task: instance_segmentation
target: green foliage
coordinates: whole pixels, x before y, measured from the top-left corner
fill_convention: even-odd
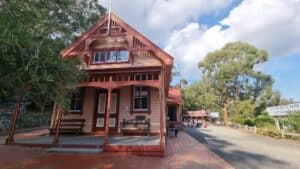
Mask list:
[[[209,110],[218,111],[217,106],[217,101],[215,96],[211,93],[211,89],[209,85],[202,81],[197,83],[192,84],[185,88],[182,92],[184,100],[184,104],[183,107],[184,111],[193,110],[202,110],[200,109]]]
[[[98,4],[96,0],[83,1],[63,0],[59,1],[37,0],[26,1],[24,0],[5,0],[0,2],[0,95],[8,96],[15,95],[22,96],[26,95],[43,109],[45,105],[55,101],[66,107],[68,106],[68,94],[73,85],[84,76],[84,72],[79,70],[77,66],[80,62],[76,59],[70,60],[63,60],[59,58],[59,52],[70,42],[80,33],[93,23],[105,10]]]
[[[272,87],[271,86],[267,86],[260,97],[256,100],[256,104],[255,113],[256,116],[260,115],[267,107],[272,106],[276,106],[280,104],[281,95],[280,92],[276,91],[273,91]]]
[[[258,128],[257,130],[257,134],[268,136],[279,139],[283,137],[282,136],[280,132],[275,128],[277,127],[271,126],[267,126],[269,127]]]
[[[300,133],[300,111],[298,111],[290,113],[287,117],[285,117],[279,121],[285,126],[289,128],[287,129],[291,131],[291,132],[295,132]]]
[[[260,115],[256,117],[255,121],[255,125],[259,128],[275,128],[276,130],[275,122],[274,118],[270,116],[269,116],[267,112],[265,112]]]
[[[292,98],[288,99],[284,98],[280,98],[279,106],[280,105],[285,105],[294,103],[294,100]]]
[[[230,115],[231,120],[239,123],[252,126],[255,125],[252,123],[254,123],[252,119],[254,118],[255,107],[251,100],[239,101],[239,100],[237,101],[236,101],[231,105],[229,109]]]
[[[206,56],[204,60],[199,63],[199,67],[203,73],[203,79],[210,85],[213,90],[213,95],[219,100],[219,104],[223,109],[224,121],[227,116],[228,107],[230,103],[240,101],[251,100],[256,101],[265,91],[266,87],[271,86],[273,82],[271,77],[253,69],[256,65],[267,61],[268,56],[266,51],[257,49],[253,46],[249,44],[240,42],[232,42],[226,44],[223,48],[210,53]]]

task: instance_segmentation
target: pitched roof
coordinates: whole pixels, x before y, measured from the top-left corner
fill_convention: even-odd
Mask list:
[[[138,32],[132,27],[125,22],[114,14],[112,12],[111,15],[111,20],[117,23],[118,24],[125,30],[130,34],[131,34],[137,39],[143,42],[165,65],[170,66],[173,64],[173,57],[171,56],[152,42],[144,36]],[[108,19],[108,15],[106,15],[102,17],[84,33],[66,48],[61,51],[62,58],[69,57],[71,52],[77,47],[85,40],[95,33],[95,31],[105,24],[106,23]]]
[[[176,87],[169,87],[168,95],[167,100],[167,102],[171,103],[175,103],[180,105],[183,104],[183,101],[180,88]]]

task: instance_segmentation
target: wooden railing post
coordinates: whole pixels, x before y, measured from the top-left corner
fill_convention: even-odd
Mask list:
[[[56,129],[55,127],[55,132],[53,140],[53,144],[58,144],[59,142],[59,132],[61,120],[63,112],[62,108],[59,106],[58,105],[57,111],[57,115],[55,121],[55,125]]]
[[[112,89],[108,89],[107,103],[106,108],[107,106],[106,115],[105,128],[105,132],[104,145],[107,145],[109,142],[109,127],[110,115],[111,105],[111,101]]]
[[[164,85],[164,74],[162,70],[159,77],[159,79],[161,83],[161,85],[159,89],[159,93],[160,109],[160,145],[163,145],[164,133],[164,117],[162,117],[166,114],[164,113],[165,111],[165,102],[164,98],[165,100],[164,94],[165,90]]]
[[[14,142],[14,136],[16,128],[17,119],[20,112],[20,110],[22,99],[24,97],[20,96],[19,96],[17,100],[17,102],[15,110],[13,115],[11,121],[9,132],[8,138],[6,140],[6,144],[10,144]]]

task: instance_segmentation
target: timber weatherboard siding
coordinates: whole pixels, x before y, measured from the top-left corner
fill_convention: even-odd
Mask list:
[[[151,113],[133,113],[133,115],[130,111],[132,107],[131,102],[132,104],[131,98],[132,90],[130,86],[120,88],[119,105],[119,123],[118,132],[120,132],[120,128],[121,124],[120,124],[123,120],[123,119],[127,120],[136,118],[134,116],[145,115],[146,119],[150,118],[151,124],[151,133],[159,133],[160,131],[160,111],[159,90],[156,88],[150,88],[150,107]],[[68,113],[63,115],[62,119],[86,119],[85,124],[83,130],[86,133],[91,133],[93,128],[93,120],[95,111],[94,109],[98,106],[95,106],[96,102],[95,97],[96,99],[96,89],[94,88],[87,88],[89,87],[85,88],[84,101],[83,106],[82,115],[78,114],[70,114]],[[123,107],[127,107],[129,109],[127,109]],[[52,124],[53,122],[53,117],[52,119]]]

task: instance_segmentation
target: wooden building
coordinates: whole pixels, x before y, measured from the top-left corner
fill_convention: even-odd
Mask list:
[[[167,116],[169,121],[172,122],[181,122],[182,120],[182,107],[181,107],[183,103],[183,99],[181,93],[181,89],[178,87],[170,87],[169,90],[167,100]]]
[[[77,57],[83,62],[78,68],[85,69],[88,73],[88,77],[83,81],[75,85],[76,91],[72,94],[70,110],[63,110],[57,105],[54,106],[50,129],[52,136],[35,141],[19,142],[19,144],[28,145],[29,143],[51,147],[57,146],[62,147],[100,147],[105,151],[123,151],[164,153],[165,147],[165,143],[167,99],[169,88],[173,58],[118,17],[112,13],[102,17],[90,28],[78,38],[68,47],[61,52],[62,59],[68,59],[73,57]],[[124,137],[128,135],[142,135],[147,139],[154,135],[157,139],[158,144],[144,144],[142,140],[138,145],[119,142],[112,136]],[[77,131],[81,130],[83,134],[91,136],[99,136],[99,143],[96,137],[91,138],[98,143],[93,145],[87,144],[78,144],[84,142],[77,137],[67,138],[59,136],[64,133]],[[171,97],[170,104],[175,106],[182,103]],[[10,144],[14,140],[12,135],[9,142]],[[69,140],[69,144],[61,139]],[[51,142],[46,140],[51,138]],[[76,143],[75,139],[79,139]]]

